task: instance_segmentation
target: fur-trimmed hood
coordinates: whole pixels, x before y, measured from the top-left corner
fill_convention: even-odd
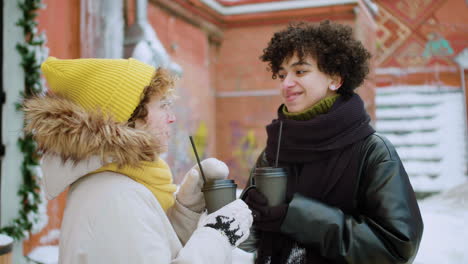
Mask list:
[[[156,159],[158,147],[151,134],[145,131],[129,127],[126,123],[118,123],[97,109],[92,112],[88,112],[82,107],[67,99],[51,95],[37,97],[26,100],[24,106],[26,124],[25,131],[33,134],[34,138],[38,144],[39,149],[46,153],[58,154],[64,160],[70,160],[76,162],[87,159],[93,156],[99,156],[103,162],[114,162],[120,165],[136,165],[140,161],[152,161]]]
[[[159,148],[149,132],[132,128],[123,123],[118,123],[98,110],[90,112],[69,100],[53,95],[49,95],[42,97],[34,97],[25,101],[24,108],[26,124],[25,131],[32,134],[44,156],[41,167],[44,173],[44,183],[48,199],[55,197],[69,185],[84,175],[97,169],[106,163],[113,162],[121,166],[126,165],[136,165],[141,161],[154,161],[158,155],[157,151]]]

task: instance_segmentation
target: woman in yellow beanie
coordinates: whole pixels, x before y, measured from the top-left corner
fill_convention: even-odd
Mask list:
[[[170,133],[169,125],[176,120],[171,110],[173,80],[165,70],[154,68],[134,59],[88,59],[62,60],[51,57],[44,62],[41,68],[51,91],[45,96],[38,96],[25,101],[26,132],[33,133],[39,147],[44,153],[41,164],[46,195],[51,200],[69,186],[67,202],[61,227],[59,263],[230,263],[232,250],[247,238],[252,221],[251,212],[242,200],[237,200],[209,215],[203,214],[205,203],[201,190],[201,179],[196,165],[187,173],[177,193],[169,166],[158,155],[166,151]],[[227,177],[228,169],[224,163],[212,157],[202,162],[206,176],[211,179]]]

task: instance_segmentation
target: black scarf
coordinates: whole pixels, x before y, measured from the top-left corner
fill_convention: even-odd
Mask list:
[[[280,166],[289,168],[289,174],[287,192],[288,203],[296,192],[308,197],[313,198],[332,206],[338,207],[346,213],[353,213],[352,197],[356,184],[359,160],[358,151],[364,138],[376,131],[369,125],[370,119],[364,108],[364,104],[359,95],[355,94],[347,100],[342,95],[336,101],[328,113],[317,116],[311,120],[301,121],[286,119],[280,107],[278,111],[278,118],[266,127],[268,137],[266,149],[266,157],[270,164],[274,164],[277,150],[280,121],[283,122],[282,138],[280,147],[279,162]],[[271,263],[287,263],[294,241],[281,234],[265,233],[262,239],[271,241],[260,242],[259,256],[264,259],[268,258],[280,249],[281,253],[271,257]],[[307,253],[307,262],[324,263],[311,248]]]

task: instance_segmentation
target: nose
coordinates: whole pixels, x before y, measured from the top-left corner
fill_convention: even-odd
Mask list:
[[[287,89],[293,87],[295,85],[295,81],[293,76],[291,75],[293,74],[287,74],[283,80],[282,79],[281,85],[283,89]]]
[[[167,119],[167,123],[170,124],[174,123],[176,120],[175,114],[171,112],[172,113],[168,113]]]

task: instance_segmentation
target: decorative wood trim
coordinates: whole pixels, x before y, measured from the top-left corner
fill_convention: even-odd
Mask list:
[[[235,1],[223,0],[215,0],[219,3],[224,6],[235,6],[248,4],[252,4],[270,2],[274,2],[285,1],[289,1],[287,0],[239,0]]]
[[[326,19],[335,20],[346,20],[355,18],[356,16],[354,12],[355,5],[345,5],[341,6],[334,6],[311,8],[306,9],[290,10],[250,14],[236,15],[228,15],[223,17],[225,22],[225,27],[232,28],[232,27],[261,25],[276,24],[285,22],[302,20],[311,21],[318,21]]]
[[[265,25],[283,23],[293,20],[319,21],[324,19],[339,20],[347,20],[355,18],[354,8],[359,5],[360,0],[349,0],[350,4],[342,5],[324,5],[320,7],[310,8],[287,9],[278,11],[268,11],[256,13],[248,13],[227,15],[223,15],[214,10],[203,2],[205,0],[150,0],[150,2],[160,7],[170,13],[181,18],[189,23],[201,28],[209,33],[210,37],[217,39],[222,39],[222,29],[245,26]],[[361,7],[366,8],[363,4]]]
[[[249,4],[244,4],[228,6],[225,6],[220,3],[219,0],[191,0],[191,2],[200,2],[222,15],[238,15],[248,13],[258,13],[275,11],[286,10],[299,9],[320,7],[352,4],[356,4],[361,0],[325,0],[303,1],[297,1],[293,0],[287,1],[271,1],[267,2],[263,1]]]

